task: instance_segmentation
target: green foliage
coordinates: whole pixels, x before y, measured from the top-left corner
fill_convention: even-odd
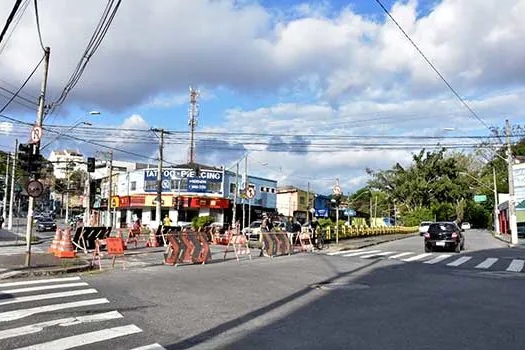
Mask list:
[[[431,209],[425,208],[418,208],[403,214],[402,218],[404,226],[411,227],[418,226],[423,221],[433,221],[435,217]]]
[[[436,221],[452,221],[456,219],[456,210],[455,206],[451,203],[434,203],[431,207],[432,217],[433,220],[435,218]]]
[[[333,225],[335,223],[329,218],[320,218],[318,221],[319,226],[323,228],[328,227]]]
[[[473,227],[483,228],[487,228],[491,226],[493,220],[492,217],[492,212],[486,208],[484,205],[470,201],[467,205],[465,209],[465,214],[464,221],[470,222]]]
[[[197,230],[206,226],[212,223],[213,222],[213,218],[210,216],[201,216],[193,218],[192,223],[192,227]]]

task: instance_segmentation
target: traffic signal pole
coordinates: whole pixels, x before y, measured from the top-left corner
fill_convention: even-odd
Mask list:
[[[39,102],[36,125],[41,127],[43,123],[44,112],[48,73],[50,53],[50,48],[45,46],[44,53],[44,73],[42,82],[41,87],[41,92],[39,98]],[[28,268],[31,264],[31,242],[32,230],[33,218],[34,198],[29,196],[27,220],[26,233],[26,259],[25,263]],[[40,140],[36,145],[36,153],[39,154]]]

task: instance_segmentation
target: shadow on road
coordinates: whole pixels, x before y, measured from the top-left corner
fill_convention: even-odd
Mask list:
[[[512,259],[525,258],[523,250],[503,248],[463,253],[459,256],[472,256],[471,263],[461,267],[447,267],[446,263],[431,265],[415,262],[409,263],[391,260],[392,264],[384,265],[377,259],[361,259],[364,265],[324,280],[315,287],[308,285],[284,298],[176,343],[166,346],[167,349],[186,349],[194,347],[200,349],[418,349],[523,349],[525,316],[521,304],[525,298],[525,273],[502,273]],[[311,301],[269,322],[264,322],[261,317],[307,295],[311,297]],[[333,264],[332,268],[343,263],[344,258],[311,255],[312,264]],[[490,256],[499,257],[499,261],[488,271],[473,268],[474,264]],[[283,256],[282,264],[288,263]]]

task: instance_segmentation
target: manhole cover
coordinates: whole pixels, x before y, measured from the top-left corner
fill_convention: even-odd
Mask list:
[[[331,282],[327,283],[320,283],[312,285],[311,286],[312,289],[329,290],[361,290],[370,288],[369,286],[364,284],[346,283],[340,283]]]

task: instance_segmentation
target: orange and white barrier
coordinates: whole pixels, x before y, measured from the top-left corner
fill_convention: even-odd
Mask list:
[[[246,236],[242,233],[238,234],[233,234],[233,231],[229,231],[228,239],[228,243],[224,255],[224,259],[226,259],[227,254],[229,251],[230,245],[235,255],[238,262],[240,256],[247,256],[251,261],[252,255],[251,257],[251,252],[248,244],[248,240]]]
[[[62,229],[58,228],[57,228],[56,232],[50,247],[49,246],[48,253],[54,254],[57,250],[62,238]]]
[[[67,228],[62,235],[60,243],[58,245],[57,249],[54,254],[56,257],[63,258],[75,258],[76,256],[71,239],[71,235],[70,230],[71,229]]]

